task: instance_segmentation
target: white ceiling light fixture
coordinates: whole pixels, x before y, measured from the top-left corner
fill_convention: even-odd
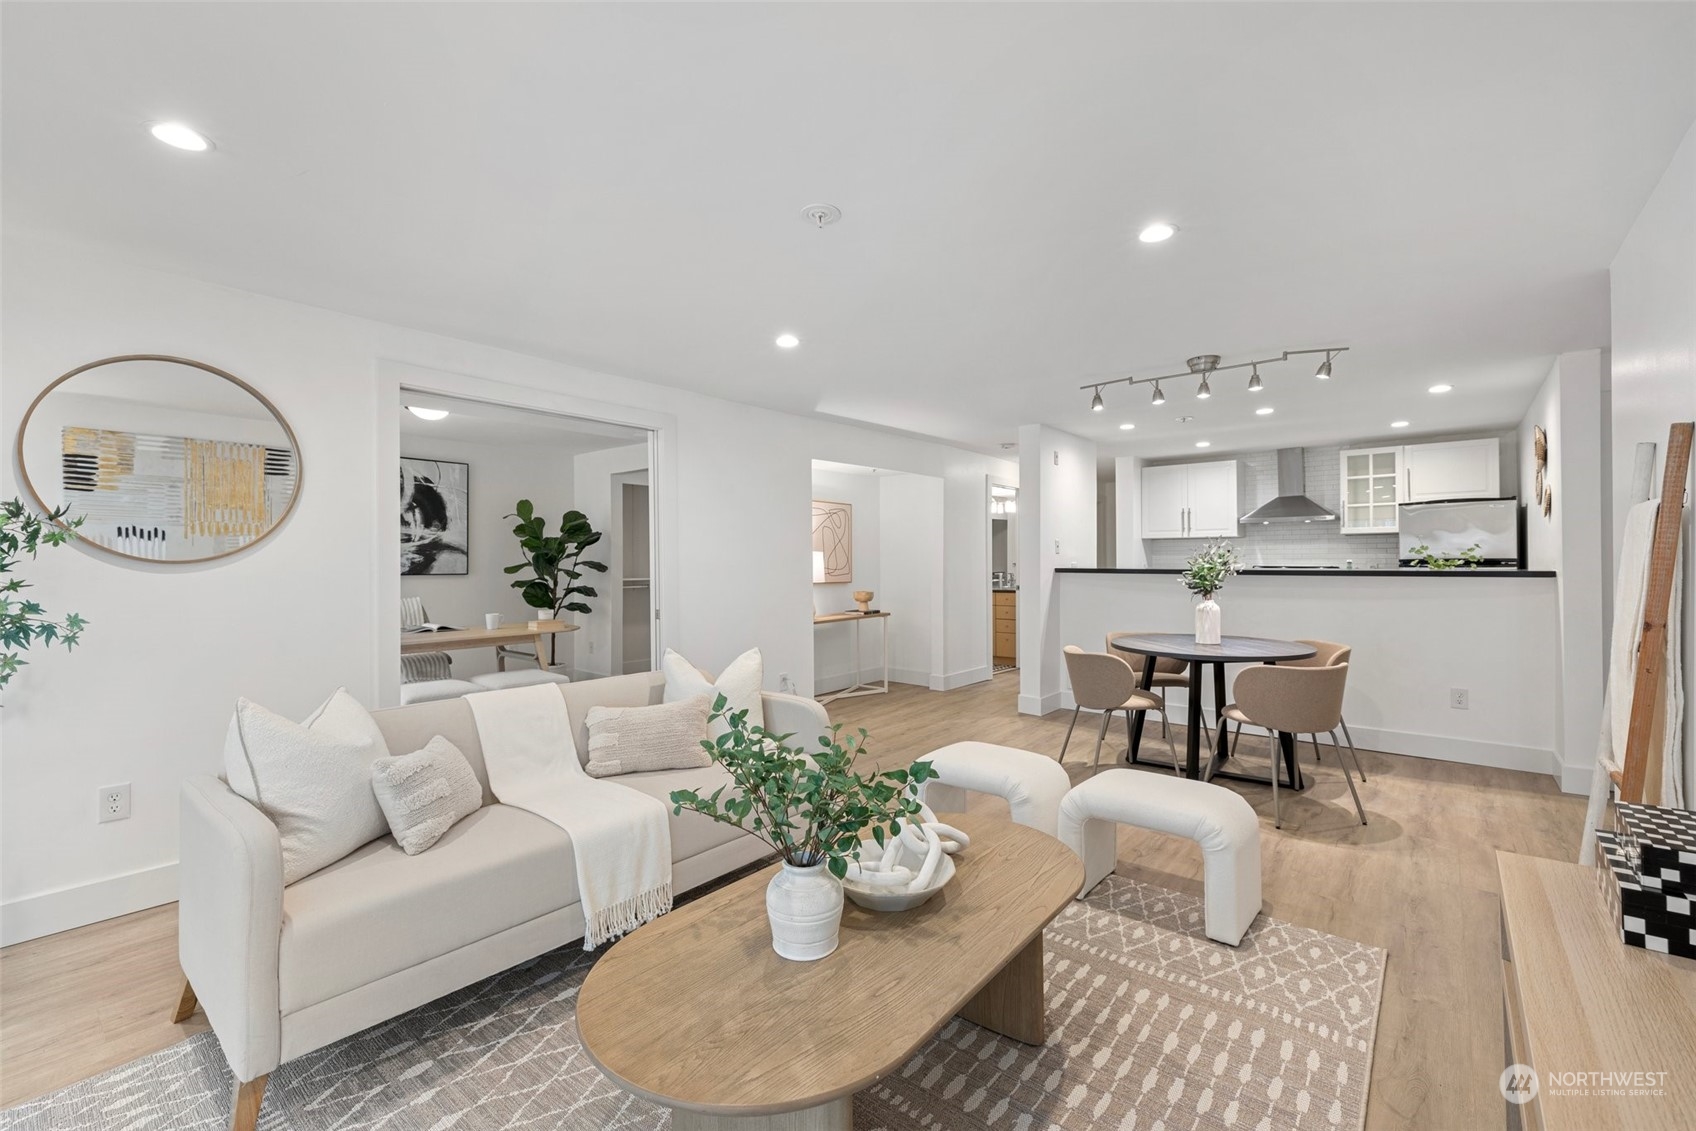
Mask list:
[[[1275,409],[1271,406],[1263,406],[1255,410],[1256,415],[1263,416],[1274,414]]]
[[[1207,448],[1211,446],[1211,442],[1206,440],[1195,441],[1195,447],[1200,448]]]
[[[1159,243],[1170,239],[1178,230],[1177,226],[1167,222],[1161,221],[1146,225],[1139,233],[1138,238],[1141,243]]]
[[[446,410],[408,405],[407,410],[419,419],[427,421],[438,421],[446,418],[450,413]]]
[[[1135,424],[1131,422],[1124,422],[1119,425],[1120,430],[1125,431],[1134,430]]]
[[[1315,371],[1315,377],[1322,380],[1327,380],[1331,378],[1332,374],[1332,355],[1331,351],[1325,351],[1325,359]]]
[[[1432,394],[1444,394],[1452,391],[1453,386],[1445,383],[1441,383],[1429,387],[1428,392]]]
[[[1104,411],[1105,405],[1099,387],[1097,387],[1092,398],[1091,405],[1091,411],[1098,413]]]
[[[1099,412],[1102,407],[1101,389],[1121,383],[1132,387],[1142,384],[1153,384],[1152,404],[1160,405],[1166,402],[1160,382],[1195,375],[1200,379],[1196,395],[1199,400],[1211,397],[1210,378],[1213,373],[1250,367],[1251,373],[1248,389],[1253,394],[1263,390],[1264,382],[1258,372],[1258,365],[1278,363],[1300,355],[1323,354],[1325,358],[1317,375],[1326,378],[1330,377],[1334,356],[1348,351],[1351,347],[1322,347],[1308,349],[1285,350],[1280,355],[1223,365],[1220,355],[1210,354],[1197,355],[1186,360],[1187,373],[1174,373],[1151,377],[1128,376],[1080,385],[1079,389],[1092,391],[1092,409]]]
[[[204,152],[211,148],[211,142],[203,135],[183,123],[172,121],[154,123],[150,128],[150,132],[154,138],[166,144],[179,149],[192,152]]]
[[[1391,421],[1390,427],[1393,429],[1402,429],[1410,426],[1410,422],[1406,420]]]
[[[775,339],[775,345],[780,348],[785,349],[792,349],[797,347],[800,343],[800,339],[795,334],[786,332],[778,335]]]

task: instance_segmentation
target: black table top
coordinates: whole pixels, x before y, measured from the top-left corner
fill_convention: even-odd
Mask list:
[[[1164,633],[1148,633],[1117,638],[1112,643],[1112,648],[1137,654],[1171,658],[1188,662],[1238,662],[1245,663],[1307,659],[1316,655],[1316,648],[1296,641],[1234,636],[1223,636],[1217,645],[1197,644],[1192,634]]]

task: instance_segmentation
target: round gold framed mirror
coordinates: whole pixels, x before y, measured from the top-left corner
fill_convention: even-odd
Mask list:
[[[67,519],[82,518],[78,541],[105,553],[129,560],[186,564],[220,559],[254,546],[282,526],[299,498],[302,479],[301,453],[292,429],[270,401],[242,379],[206,363],[164,355],[140,354],[105,358],[75,368],[50,384],[31,403],[18,430],[17,457],[21,478],[33,502],[46,513],[67,506]]]

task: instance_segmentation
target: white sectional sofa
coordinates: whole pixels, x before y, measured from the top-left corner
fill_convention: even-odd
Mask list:
[[[442,734],[467,756],[484,787],[484,804],[426,851],[410,858],[387,835],[284,888],[278,833],[267,817],[214,776],[187,780],[181,802],[179,957],[187,983],[179,1019],[203,1006],[238,1082],[230,1126],[245,1131],[255,1126],[266,1076],[278,1065],[542,953],[583,938],[584,926],[570,839],[559,827],[531,813],[494,802],[471,709],[462,698],[373,711],[392,754],[408,753]],[[770,851],[760,840],[694,812],[670,817],[674,892],[682,893],[759,859]],[[660,673],[644,673],[559,685],[576,729],[579,756],[588,749],[584,720],[590,706],[637,706],[661,702],[665,680]],[[794,732],[809,742],[829,727],[826,711],[811,699],[765,693],[764,726],[777,733]],[[731,780],[717,765],[702,769],[656,771],[612,779],[664,800],[677,788],[713,789]]]

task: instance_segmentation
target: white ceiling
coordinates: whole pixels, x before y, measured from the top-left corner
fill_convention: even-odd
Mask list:
[[[647,442],[649,434],[639,429],[507,406],[402,390],[398,429],[407,443],[416,446],[416,442],[445,440],[498,445],[503,447],[524,446],[544,448],[558,458]],[[408,406],[446,410],[450,415],[438,420],[424,420],[408,410]]]
[[[992,451],[1022,423],[1043,422],[1155,455],[1187,450],[1202,435],[1219,450],[1355,438],[1407,417],[1417,433],[1513,422],[1557,351],[1607,344],[1606,266],[1696,112],[1696,9],[1691,4],[549,5],[6,3],[3,12],[4,226],[116,247],[138,260],[223,283],[756,403],[939,436]],[[1204,405],[1175,396],[1160,413],[1121,392],[1094,418],[1076,386],[1095,376],[1171,371],[1196,352],[1242,357],[1330,343],[1352,345],[1327,386],[1296,362],[1264,372],[1276,416],[1258,419],[1234,378]],[[170,151],[145,134],[150,120],[189,121],[218,143],[208,155]],[[1139,245],[1133,233],[1154,217],[1183,227],[1169,244]],[[798,214],[814,200],[841,207],[841,223],[815,231]],[[792,352],[771,346],[783,329],[803,338]],[[1422,391],[1437,379],[1457,386],[1440,401]]]

